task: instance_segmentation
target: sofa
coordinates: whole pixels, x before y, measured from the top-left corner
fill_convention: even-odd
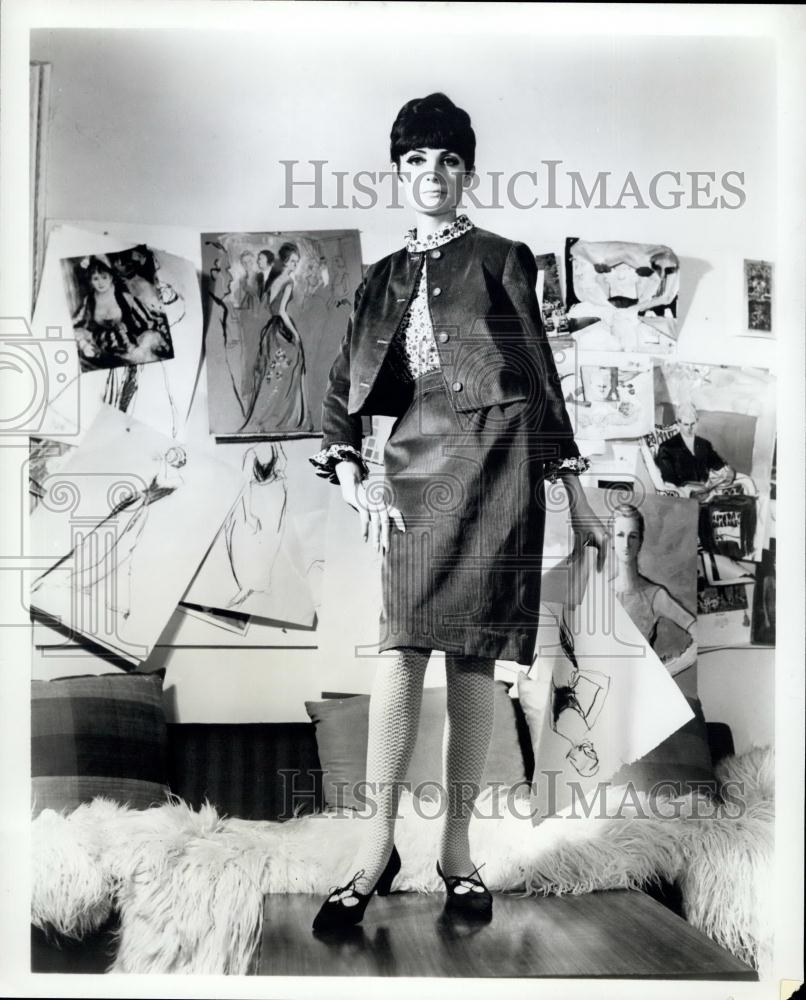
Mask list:
[[[156,673],[34,682],[32,737],[34,823],[49,809],[69,818],[72,803],[63,797],[65,787],[75,794],[75,776],[45,774],[57,769],[111,770],[121,772],[134,765],[140,773],[139,777],[116,775],[134,804],[143,810],[167,796],[194,811],[212,808],[217,816],[254,824],[299,822],[300,818],[324,813],[335,805],[329,782],[335,767],[332,748],[325,740],[325,728],[334,719],[360,717],[362,696],[323,691],[322,701],[306,704],[312,721],[256,724],[167,723],[159,703],[163,674]],[[106,918],[80,933],[62,933],[39,915],[31,929],[31,967],[34,972],[104,973],[113,964],[121,933],[119,915],[113,907]],[[505,717],[518,748],[518,767],[530,781],[535,763],[528,721],[518,700],[509,698],[508,686],[498,681],[496,719]],[[678,916],[685,916],[681,885],[661,872],[643,883],[643,890]],[[712,763],[731,758],[734,749],[729,727],[716,721],[707,722],[697,715]],[[90,804],[96,795],[112,796],[109,775],[78,778],[78,798]],[[108,732],[101,738],[97,731],[104,716],[104,698],[111,701],[109,713],[119,728],[120,747]],[[91,762],[100,745],[110,757],[102,768]],[[81,705],[92,704],[82,733]],[[150,782],[161,765],[164,769],[162,782]],[[131,733],[138,733],[134,746]],[[354,720],[346,728],[356,729]]]

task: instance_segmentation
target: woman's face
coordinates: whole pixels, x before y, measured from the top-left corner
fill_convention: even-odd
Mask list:
[[[270,265],[268,257],[264,252],[258,254],[257,260],[258,266],[261,270],[267,270]]]
[[[112,276],[108,272],[96,270],[91,275],[90,279],[92,286],[96,292],[103,292],[108,290],[111,286],[113,282]]]
[[[465,179],[471,177],[462,158],[451,150],[427,148],[409,150],[400,159],[399,175],[406,198],[411,208],[418,213],[428,215],[440,215],[456,209],[461,199]]]
[[[298,254],[292,253],[285,262],[284,269],[286,273],[293,273],[296,269],[299,263],[300,258]]]
[[[629,563],[637,559],[641,544],[639,525],[637,519],[627,516],[616,516],[614,523],[613,536],[613,547],[616,558],[623,563]]]

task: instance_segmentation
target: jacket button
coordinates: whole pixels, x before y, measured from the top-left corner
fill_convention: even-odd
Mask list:
[[[452,384],[452,387],[453,391],[458,392],[462,391],[463,386],[461,382],[457,381]]]
[[[440,287],[434,287],[431,293],[435,296],[440,296],[441,292],[442,291]]]
[[[436,249],[432,251],[430,256],[434,259],[438,259],[442,257],[442,252],[438,249]]]
[[[438,340],[442,343],[446,343],[449,339],[449,334],[445,331],[441,331],[438,335]]]

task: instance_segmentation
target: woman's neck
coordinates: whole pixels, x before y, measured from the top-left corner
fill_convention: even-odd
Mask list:
[[[615,579],[615,591],[622,592],[638,589],[639,584],[641,577],[637,567],[637,562],[633,561],[628,563],[619,562],[617,568]]]
[[[445,226],[456,221],[458,211],[454,208],[438,215],[424,214],[416,214],[416,234],[419,241],[437,232]]]

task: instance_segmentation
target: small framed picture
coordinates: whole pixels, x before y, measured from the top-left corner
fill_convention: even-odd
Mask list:
[[[772,320],[773,263],[764,261],[744,260],[744,276],[747,328],[750,334],[770,337],[774,337]]]

